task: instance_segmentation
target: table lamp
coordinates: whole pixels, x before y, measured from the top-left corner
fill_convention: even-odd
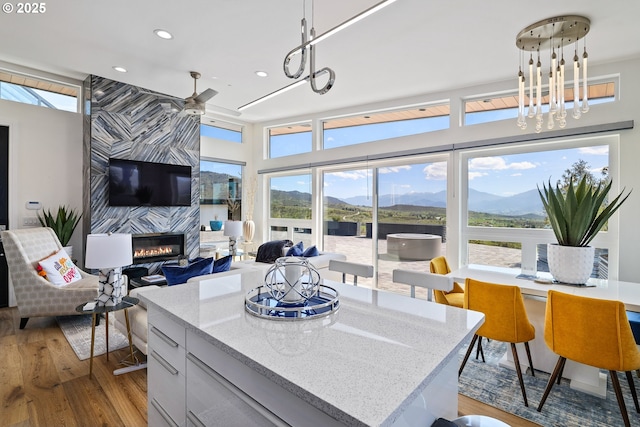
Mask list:
[[[229,254],[236,257],[237,245],[237,238],[242,236],[243,232],[243,227],[241,221],[225,221],[223,235],[229,237]]]
[[[133,263],[132,246],[132,241],[131,234],[110,233],[108,234],[91,234],[87,235],[85,257],[85,267],[99,269],[99,292],[96,302],[96,306],[114,306],[122,302],[125,290],[123,285],[122,272],[122,267]]]

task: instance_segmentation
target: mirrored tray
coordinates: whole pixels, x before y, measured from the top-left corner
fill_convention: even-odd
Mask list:
[[[249,291],[245,298],[245,307],[246,311],[258,317],[279,320],[304,320],[328,315],[337,312],[339,308],[338,292],[329,286],[319,285],[317,293],[306,301],[295,303],[289,303],[277,300],[271,296],[268,286],[260,286]]]

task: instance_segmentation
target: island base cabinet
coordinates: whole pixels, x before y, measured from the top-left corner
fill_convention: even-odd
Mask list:
[[[348,421],[340,422],[309,404],[263,375],[201,338],[187,329],[187,419],[196,418],[205,425],[234,425],[261,426],[266,425],[318,427],[344,426]],[[211,423],[207,422],[209,415],[208,410],[212,413],[217,410],[228,411],[224,416],[234,417],[221,423],[215,422]],[[248,413],[234,415],[234,410]],[[223,403],[219,402],[222,398],[227,400]],[[196,422],[191,425],[201,427]],[[249,417],[247,421],[243,418],[236,417]],[[227,397],[217,397],[222,394]]]
[[[150,426],[184,426],[186,422],[185,401],[185,389],[186,385],[185,370],[186,364],[185,359],[186,355],[185,346],[185,329],[173,321],[153,310],[149,310],[147,370],[148,398],[148,417]]]
[[[187,357],[187,426],[192,427],[241,425],[245,427],[261,427],[285,426],[289,425],[281,421],[249,396],[227,381],[205,363],[189,353]]]

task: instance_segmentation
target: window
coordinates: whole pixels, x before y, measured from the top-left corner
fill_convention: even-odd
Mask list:
[[[323,122],[323,148],[328,149],[410,135],[445,129],[449,128],[449,104],[444,105],[417,107],[407,110],[382,112],[327,120]]]
[[[204,160],[203,160],[200,163],[200,206],[201,224],[210,227],[210,221],[241,220],[242,192],[242,165]]]
[[[570,174],[589,174],[594,181],[609,179],[610,149],[613,138],[601,137],[555,144],[543,143],[534,145],[478,150],[462,154],[463,168],[466,173],[466,197],[463,201],[463,246],[461,253],[466,254],[466,263],[488,265],[497,267],[520,268],[527,272],[548,271],[546,264],[546,243],[555,243],[555,237],[549,225],[538,192],[538,187],[542,188],[542,184],[567,185]],[[594,265],[594,277],[606,277],[609,245],[614,245],[613,240],[603,232],[592,244],[598,248]]]
[[[206,137],[227,141],[238,143],[242,143],[242,127],[238,125],[225,124],[211,119],[211,123],[216,123],[216,125],[202,123],[200,127],[200,135]]]
[[[470,99],[465,102],[465,114],[464,121],[465,125],[471,125],[492,122],[507,119],[516,119],[518,115],[518,98],[517,94],[494,97],[488,97],[480,99]],[[588,86],[588,97],[590,105],[615,101],[615,82],[606,82],[604,83],[593,83]],[[571,110],[573,109],[573,87],[565,89],[566,110]],[[542,97],[543,112],[545,115],[548,111],[548,94]],[[529,98],[525,95],[525,112],[528,112]],[[568,111],[569,117],[572,113]]]
[[[311,124],[307,123],[290,125],[272,128],[268,128],[269,152],[269,158],[274,158],[298,154],[307,153],[312,151],[312,137]]]
[[[0,99],[7,100],[61,110],[72,112],[78,112],[78,98],[79,88],[74,86],[57,83],[38,78],[23,76],[18,74],[0,70]]]
[[[270,217],[269,221],[270,239],[275,240],[289,239],[296,243],[302,241],[305,248],[313,244],[312,234],[313,230],[312,219],[312,207],[311,174],[294,175],[273,177],[269,178],[270,186]]]

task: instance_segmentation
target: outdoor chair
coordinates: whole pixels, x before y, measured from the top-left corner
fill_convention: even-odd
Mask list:
[[[354,286],[357,286],[357,280],[358,276],[368,278],[373,277],[374,270],[372,265],[343,261],[331,259],[329,263],[329,270],[332,271],[342,272],[342,283],[346,283],[346,275],[348,274],[353,275],[353,282]]]

